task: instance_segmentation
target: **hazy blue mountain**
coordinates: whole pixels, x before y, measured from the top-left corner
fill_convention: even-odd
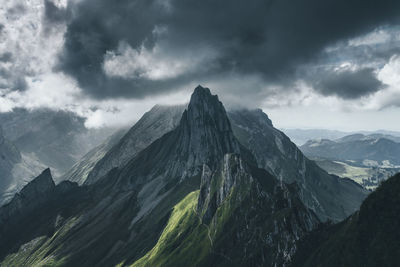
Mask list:
[[[365,131],[349,132],[333,130],[321,129],[287,129],[283,128],[285,129],[281,129],[296,145],[300,146],[304,145],[307,141],[315,139],[328,139],[333,140],[341,138],[349,135],[356,134],[360,134],[367,135],[373,137],[383,137],[392,140],[396,142],[400,142],[400,132],[392,131],[379,130],[375,131]]]
[[[41,109],[29,111],[24,109],[16,109],[11,112],[4,113],[0,113],[0,124],[3,128],[4,136],[9,140],[28,158],[39,162],[45,166],[51,167],[57,177],[66,171],[84,155],[90,150],[104,141],[115,129],[102,128],[98,129],[87,129],[84,124],[84,118],[78,116],[70,112],[59,111],[55,111],[47,109]]]
[[[372,135],[355,134],[346,136],[336,140],[320,139],[314,140],[310,140],[300,148],[307,156],[315,158],[320,158],[334,160],[342,160],[353,161],[359,165],[370,166],[382,166],[391,167],[400,166],[400,144],[394,141],[378,135]]]
[[[319,129],[289,129],[283,128],[285,129],[281,129],[291,140],[293,142],[297,145],[300,146],[304,144],[308,141],[314,139],[336,139],[349,135],[349,132],[339,131],[335,130]]]

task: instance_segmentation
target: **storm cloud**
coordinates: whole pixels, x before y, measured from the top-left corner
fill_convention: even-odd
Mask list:
[[[344,99],[355,99],[372,94],[386,87],[382,82],[378,80],[372,68],[364,68],[366,69],[355,70],[333,71],[320,75],[319,79],[315,82],[314,87],[317,91],[324,95],[329,96],[337,96]]]
[[[47,20],[51,23],[61,23],[65,21],[67,17],[67,13],[65,8],[61,8],[56,5],[55,4],[55,3],[50,0],[44,0],[44,13],[45,11],[44,18]]]
[[[122,0],[117,2],[105,0],[88,0],[84,1],[70,1],[66,11],[69,15],[64,47],[60,55],[58,69],[75,78],[86,93],[97,98],[120,97],[129,97],[138,98],[174,89],[190,81],[202,82],[224,74],[249,75],[259,75],[265,82],[278,83],[291,81],[298,68],[318,58],[322,50],[329,45],[369,32],[379,26],[398,23],[400,11],[400,2],[395,0],[373,1],[349,0],[321,0],[242,1],[236,0],[224,1],[206,0],[202,1],[186,0]],[[363,91],[349,83],[343,82],[351,78],[338,75],[338,82],[330,81],[322,92],[326,94],[342,94],[344,98],[361,96],[363,92],[368,94],[375,90],[370,88]],[[120,71],[125,65],[117,64],[118,56],[124,56],[127,50],[133,52],[132,61],[143,63],[131,65],[132,69]],[[342,85],[348,87],[330,92],[325,91],[336,87]],[[358,75],[372,78],[364,73],[349,74],[357,79]],[[196,60],[196,57],[204,57],[204,60]],[[169,67],[173,75],[167,75]],[[60,17],[56,14],[54,21]],[[373,88],[381,88],[375,84]],[[113,59],[112,64],[107,64]]]

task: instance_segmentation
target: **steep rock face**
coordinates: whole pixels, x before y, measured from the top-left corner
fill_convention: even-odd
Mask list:
[[[192,95],[187,111],[184,112],[178,129],[178,134],[182,137],[178,145],[177,153],[180,157],[184,156],[189,168],[195,168],[206,164],[212,168],[216,168],[216,160],[220,159],[227,153],[240,153],[240,149],[239,144],[233,134],[230,123],[225,110],[222,104],[218,99],[218,97],[211,94],[208,88],[197,87]],[[191,175],[195,175],[199,172],[195,170]]]
[[[201,175],[203,164],[207,164],[210,168],[214,168],[217,162],[227,153],[240,153],[241,149],[240,145],[237,141],[232,132],[230,123],[223,106],[216,96],[212,96],[208,88],[204,88],[199,86],[194,91],[187,109],[183,113],[178,127],[157,140],[131,160],[122,170],[122,177],[129,177],[129,180],[137,183],[141,183],[146,180],[153,179],[158,176],[166,177],[170,181],[181,181],[186,177],[191,177]]]
[[[267,115],[260,110],[241,110],[229,112],[229,117],[232,122],[234,134],[242,144],[252,152],[256,159],[259,167],[267,170],[286,183],[290,183],[297,182],[300,187],[302,200],[308,207],[315,211],[319,218],[323,220],[330,219],[334,221],[339,221],[345,218],[358,209],[361,203],[368,193],[366,190],[349,180],[330,175],[304,156],[300,150],[292,143],[288,137],[278,130],[273,127],[271,122]]]
[[[226,154],[214,172],[204,164],[200,190],[190,194],[176,206],[165,229],[155,247],[131,266],[281,266],[285,266],[290,262],[296,249],[296,242],[320,222],[315,214],[304,206],[299,199],[296,186],[292,185],[281,184],[272,176],[264,170],[250,167],[238,154]]]
[[[271,175],[264,170],[249,166],[237,155],[227,154],[224,159],[218,171],[213,174],[210,183],[202,183],[199,200],[199,213],[204,214],[202,218],[204,224],[209,224],[210,233],[214,238],[212,250],[203,263],[206,267],[212,264],[220,266],[242,266],[246,265],[257,266],[285,266],[290,262],[296,250],[296,242],[319,224],[319,220],[314,213],[304,206],[299,198],[297,186],[280,183]],[[209,192],[202,206],[201,196],[204,191]],[[202,181],[207,180],[206,176]]]
[[[96,161],[94,166],[90,171],[86,178],[79,178],[87,184],[90,184],[95,182],[113,168],[123,166],[139,152],[166,133],[174,129],[178,124],[182,115],[185,106],[167,106],[155,105],[149,112],[145,113],[141,119],[119,140],[114,144],[112,146],[101,159]]]
[[[299,246],[299,250],[294,259],[293,266],[363,266],[367,267],[372,266],[397,266],[400,261],[400,234],[399,230],[400,226],[400,174],[397,174],[381,184],[379,188],[368,196],[366,200],[362,203],[360,210],[341,223],[333,225],[326,225],[317,229],[303,239]]]
[[[206,165],[203,166],[203,172],[201,178],[201,183],[197,209],[200,215],[202,213],[202,221],[208,224],[214,216],[217,209],[229,195],[231,191],[234,187],[243,187],[242,189],[245,193],[253,181],[253,179],[246,165],[238,155],[230,154],[225,154],[223,161],[218,170],[214,172]]]

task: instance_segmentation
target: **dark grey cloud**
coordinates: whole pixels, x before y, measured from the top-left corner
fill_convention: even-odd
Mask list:
[[[46,21],[52,23],[60,23],[65,21],[67,17],[67,10],[64,8],[60,8],[55,5],[51,0],[44,0],[44,6],[45,10],[44,15]]]
[[[268,1],[256,0],[250,1],[228,0],[224,1],[206,0],[201,1],[193,0],[124,0],[118,1],[96,0],[71,1],[67,9],[69,16],[64,48],[61,54],[58,69],[74,77],[87,94],[98,98],[117,97],[134,97],[138,98],[173,89],[189,81],[197,81],[202,83],[215,76],[234,73],[238,75],[250,74],[259,76],[267,82],[275,83],[290,82],[299,67],[311,62],[320,56],[320,52],[327,46],[370,31],[381,25],[390,25],[399,23],[400,1],[396,0],[369,1],[357,0],[272,0]],[[180,74],[176,77],[153,80],[143,77],[110,77],[104,72],[103,65],[107,51],[116,51],[120,42],[125,42],[135,49],[143,47],[150,49],[159,43],[167,43],[171,53],[176,53],[181,49],[196,49],[200,46],[208,47],[217,54],[208,68]],[[345,82],[346,77],[335,77],[348,89],[336,89],[335,94],[344,93],[343,98],[352,98],[363,94],[359,87]],[[162,35],[157,34],[156,28],[166,28],[166,33]],[[370,75],[352,73],[353,79],[360,75],[371,79]],[[323,88],[336,88],[332,81]],[[368,93],[374,90],[370,88],[362,91]],[[356,90],[353,94],[347,90]],[[373,88],[381,88],[375,84]]]
[[[0,54],[0,62],[10,62],[12,58],[12,53],[8,52],[3,52],[5,53]]]
[[[17,19],[26,12],[26,7],[23,5],[19,3],[17,3],[12,7],[7,10],[7,15],[6,13],[7,19],[15,20]]]
[[[385,86],[382,82],[377,79],[373,68],[365,68],[358,70],[330,71],[323,74],[319,73],[319,77],[314,83],[314,88],[320,93],[326,96],[337,96],[344,99],[356,99],[360,97],[372,94],[384,88]]]

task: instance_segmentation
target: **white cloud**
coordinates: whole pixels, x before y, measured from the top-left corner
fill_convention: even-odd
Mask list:
[[[124,42],[120,43],[117,51],[108,51],[104,59],[103,69],[108,76],[117,76],[127,78],[145,78],[151,80],[160,80],[173,78],[199,70],[206,67],[216,55],[215,51],[207,47],[200,47],[194,50],[180,51],[179,52],[168,46],[168,44],[160,41],[153,48],[148,49],[143,46],[138,49],[134,49]]]
[[[91,99],[82,95],[82,91],[77,87],[75,81],[68,77],[58,73],[51,73],[41,75],[28,79],[28,89],[24,91],[0,91],[0,112],[6,112],[10,111],[14,108],[21,107],[29,109],[35,109],[44,107],[56,110],[66,110],[71,111],[87,119],[85,125],[89,128],[96,128],[105,126],[112,127],[130,126],[154,105],[159,104],[170,104],[168,105],[182,104],[188,101],[190,96],[190,90],[180,90],[170,94],[166,94],[155,97],[151,97],[139,100],[123,99],[97,100]]]
[[[347,43],[351,46],[374,45],[381,44],[387,42],[392,38],[392,34],[387,31],[388,30],[382,29],[375,29],[375,30],[365,35],[351,39]]]
[[[44,7],[43,0],[17,0],[13,1],[4,1],[0,7],[0,23],[4,26],[1,32],[0,45],[0,55],[6,53],[10,53],[12,58],[12,64],[6,62],[0,63],[0,68],[4,70],[7,74],[7,82],[4,87],[15,89],[24,89],[22,88],[13,88],[18,85],[18,81],[27,77],[33,77],[38,74],[49,73],[54,65],[56,60],[56,55],[63,43],[63,35],[65,30],[65,26],[59,26],[56,31],[46,35],[43,23]],[[18,10],[14,17],[10,15],[10,10]],[[58,4],[63,5],[62,1]]]

